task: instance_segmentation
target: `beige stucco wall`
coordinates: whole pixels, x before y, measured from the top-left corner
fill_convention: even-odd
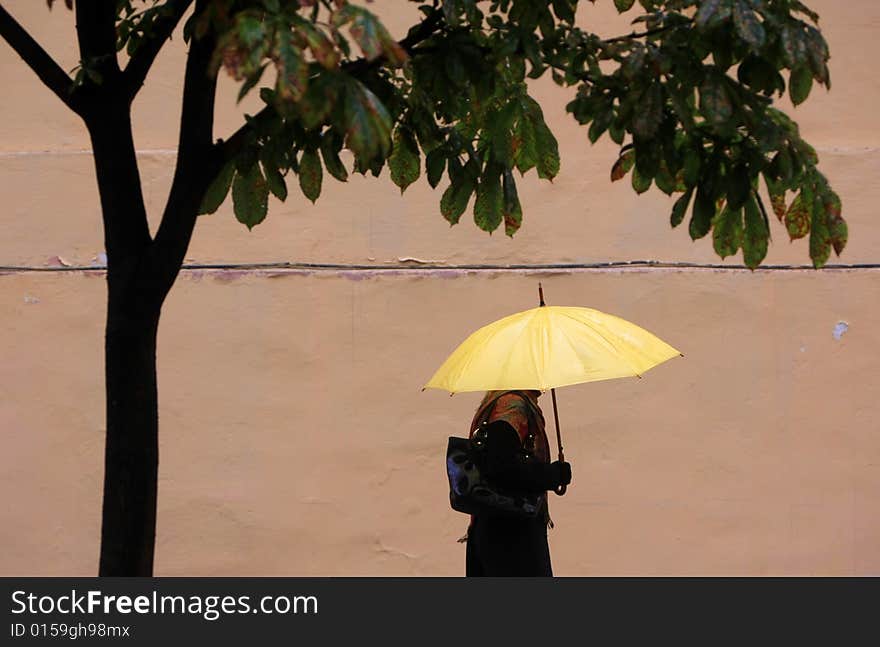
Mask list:
[[[557,573],[573,574],[880,574],[880,516],[874,503],[880,483],[876,374],[880,352],[880,270],[775,271],[642,269],[562,272],[418,270],[394,271],[184,271],[164,310],[159,349],[161,449],[157,574],[455,575],[463,572],[463,517],[448,509],[442,462],[447,435],[463,432],[479,396],[418,392],[435,367],[470,330],[507,313],[534,305],[537,280],[544,281],[550,303],[590,305],[641,323],[687,354],[639,379],[593,384],[560,390],[561,419],[575,480],[567,496],[553,501],[552,547]],[[104,280],[100,271],[35,271],[92,264],[102,249],[98,202],[86,134],[5,45],[0,45],[4,98],[0,105],[0,265],[22,267],[0,274],[0,427],[5,447],[0,459],[0,574],[92,574],[96,568],[102,470]],[[421,182],[402,197],[386,178],[325,184],[325,196],[314,207],[300,197],[274,206],[267,222],[250,233],[234,221],[228,206],[199,223],[189,256],[192,263],[293,263],[385,264],[415,257],[435,264],[584,263],[613,260],[716,262],[709,240],[691,243],[685,230],[669,232],[665,196],[635,197],[628,186],[607,183],[614,147],[590,144],[564,113],[565,93],[543,82],[535,86],[561,144],[563,170],[553,185],[529,176],[521,184],[526,223],[515,239],[481,234],[469,221],[450,229],[437,212],[438,195]],[[793,111],[843,198],[852,238],[842,263],[877,263],[880,230],[873,208],[880,198],[880,133],[875,114],[880,84],[872,66],[879,53],[880,6],[868,0],[844,2],[814,1],[832,48],[834,88]],[[154,218],[167,193],[174,157],[182,44],[174,40],[136,105],[137,139],[147,200]],[[4,2],[68,69],[75,64],[71,15],[30,0]],[[767,262],[781,265],[807,263],[806,241],[790,244],[779,226]],[[607,1],[583,8],[581,18],[609,34],[624,30]],[[230,132],[238,123],[232,87],[223,84],[218,133]],[[398,34],[404,32],[411,2],[376,2]],[[831,333],[840,321],[850,326],[837,340]]]

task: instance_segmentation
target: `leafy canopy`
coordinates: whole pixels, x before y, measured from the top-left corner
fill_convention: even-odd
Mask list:
[[[558,145],[526,83],[549,73],[557,84],[574,91],[566,110],[585,127],[591,143],[606,135],[622,148],[610,171],[613,182],[628,176],[639,194],[654,186],[668,195],[680,194],[670,214],[673,228],[689,217],[688,229],[693,240],[712,234],[714,249],[722,258],[742,251],[745,265],[756,268],[766,256],[772,226],[759,188],[762,180],[772,209],[793,239],[809,236],[809,253],[815,267],[825,265],[832,249],[840,255],[848,237],[840,199],[819,170],[817,152],[801,137],[797,124],[773,104],[787,92],[795,106],[808,99],[814,83],[830,88],[829,49],[818,27],[819,16],[798,0],[612,0],[618,11],[632,13],[633,33],[605,40],[574,23],[578,0],[438,0],[418,6],[423,17],[399,43],[368,8],[343,0],[214,0],[185,24],[185,39],[199,39],[210,31],[219,36],[211,74],[222,68],[241,83],[240,98],[255,90],[266,106],[249,120],[230,157],[204,196],[201,212],[214,213],[231,189],[236,218],[251,228],[266,218],[269,192],[286,200],[290,175],[297,175],[300,191],[312,202],[320,196],[326,174],[343,183],[351,172],[379,176],[386,165],[402,192],[424,172],[432,188],[446,182],[439,211],[455,225],[471,203],[476,226],[490,233],[502,225],[511,237],[523,223],[515,176],[534,170],[539,178],[552,180],[560,168]],[[117,24],[118,47],[134,55],[172,2],[119,0]],[[354,155],[353,169],[347,169],[339,156],[344,147]]]

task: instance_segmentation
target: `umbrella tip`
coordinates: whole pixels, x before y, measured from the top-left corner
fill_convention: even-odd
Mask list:
[[[682,353],[679,353],[680,357],[684,358],[686,356]]]

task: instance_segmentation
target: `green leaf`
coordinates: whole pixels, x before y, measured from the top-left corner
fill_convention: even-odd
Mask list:
[[[797,106],[805,101],[809,96],[812,86],[813,80],[812,73],[809,67],[805,65],[801,65],[792,70],[790,77],[789,92],[792,103]]]
[[[813,208],[810,215],[811,219],[809,250],[814,267],[817,269],[825,265],[829,259],[832,247],[832,242],[830,234],[825,210],[820,197],[816,196],[814,200]]]
[[[815,12],[811,10],[801,2],[798,0],[793,0],[790,4],[794,10],[798,11],[806,15],[815,23],[819,23],[819,15]]]
[[[780,39],[784,56],[784,61],[788,67],[793,68],[806,62],[804,59],[805,51],[805,44],[803,43],[801,30],[796,25],[796,23],[786,23],[781,30]]]
[[[540,122],[535,124],[536,145],[537,153],[537,168],[538,176],[542,179],[548,179],[552,180],[558,173],[560,168],[560,160],[557,140],[542,119]]]
[[[722,0],[705,0],[700,3],[700,7],[695,17],[695,22],[698,27],[704,28],[718,15]]]
[[[793,177],[793,165],[791,155],[788,148],[783,148],[775,155],[768,170],[772,174],[774,178],[780,181],[780,188],[784,189]]]
[[[735,54],[732,48],[733,43],[727,39],[723,39],[717,38],[712,41],[712,55],[714,64],[721,70],[726,72],[733,64]]]
[[[637,168],[634,168],[632,176],[632,186],[638,195],[647,191],[651,186],[653,179],[652,177],[642,175]]]
[[[637,44],[634,44],[630,54],[625,59],[620,69],[624,78],[629,81],[638,80],[645,66],[646,58],[646,48]]]
[[[268,187],[272,194],[282,201],[286,200],[288,193],[286,183],[278,168],[263,162],[263,168]]]
[[[317,62],[326,69],[333,69],[338,65],[340,57],[338,52],[329,38],[319,29],[314,24],[307,20],[301,20],[296,22],[297,30],[305,39],[309,49]]]
[[[691,188],[675,202],[671,215],[670,220],[671,227],[675,228],[682,223],[693,195],[695,189]]]
[[[766,39],[765,31],[762,25],[758,20],[752,8],[743,0],[736,0],[733,10],[734,23],[737,31],[742,39],[746,41],[756,51],[762,47]]]
[[[509,169],[505,169],[503,176],[503,217],[505,225],[505,234],[512,237],[520,227],[522,222],[522,211],[514,179],[512,173]]]
[[[757,55],[748,55],[739,66],[737,73],[738,79],[743,83],[756,91],[763,92],[768,95],[774,93],[776,86],[778,73],[774,65],[765,58]]]
[[[531,119],[526,116],[521,116],[517,123],[513,137],[513,142],[514,162],[518,170],[523,174],[537,165],[538,161],[537,136],[535,127]]]
[[[526,96],[523,105],[524,119],[529,119],[534,130],[535,139],[536,165],[539,178],[552,180],[559,173],[560,163],[557,140],[545,123],[540,105],[530,97]]]
[[[392,120],[386,108],[375,94],[358,81],[353,81],[349,85],[345,100],[345,109],[347,144],[358,159],[370,160],[377,156],[386,157],[390,148]]]
[[[228,162],[220,171],[208,187],[204,195],[198,212],[200,215],[205,214],[214,214],[224,201],[229,191],[235,172],[235,168],[234,163]]]
[[[456,27],[460,24],[459,15],[461,9],[459,0],[447,0],[442,3],[442,5],[445,21],[452,27]]]
[[[500,111],[489,113],[487,125],[483,128],[482,137],[491,147],[494,159],[504,167],[508,167],[513,163],[515,142],[513,132],[514,124],[519,115],[520,105],[518,101],[509,101]]]
[[[702,162],[700,153],[690,148],[685,151],[683,166],[683,179],[687,187],[695,187],[699,180]]]
[[[295,102],[300,100],[305,93],[309,81],[308,66],[302,51],[295,43],[293,33],[280,36],[278,46],[278,57],[276,61],[278,72],[276,91],[281,98]]]
[[[830,55],[829,54],[827,43],[818,30],[809,26],[807,30],[806,44],[810,67],[813,73],[814,78],[830,88],[830,75],[827,64]]]
[[[723,125],[733,117],[733,107],[727,91],[721,78],[713,75],[707,78],[700,87],[700,108],[703,114],[709,122],[715,125]]]
[[[660,83],[652,83],[641,96],[639,110],[632,122],[633,135],[643,139],[650,139],[656,134],[663,117],[663,90]]]
[[[503,219],[503,208],[504,204],[499,169],[490,163],[486,168],[480,179],[476,192],[476,200],[474,206],[474,221],[480,229],[491,233],[500,225]]]
[[[615,120],[609,128],[608,132],[610,137],[612,141],[619,145],[622,145],[625,138],[626,133],[625,126],[618,124]]]
[[[327,120],[339,99],[340,85],[335,76],[326,73],[310,80],[306,93],[302,100],[296,104],[305,129],[315,129]]]
[[[744,261],[747,267],[753,269],[759,266],[766,256],[768,251],[769,231],[766,221],[759,209],[755,196],[751,194],[744,207],[744,213],[745,229],[742,244]]]
[[[430,186],[434,189],[439,184],[446,166],[446,152],[441,148],[436,148],[427,154],[425,163],[427,179]]]
[[[267,214],[269,190],[266,181],[261,173],[259,164],[254,163],[243,173],[236,174],[232,187],[232,191],[234,211],[237,220],[247,226],[249,230],[264,220]]]
[[[257,15],[247,13],[243,13],[238,16],[235,24],[239,41],[247,47],[255,47],[261,43],[265,37],[264,25]]]
[[[552,3],[555,15],[561,20],[571,23],[575,21],[575,16],[571,0],[553,0]]]
[[[300,187],[303,193],[310,201],[314,203],[320,195],[322,186],[323,170],[320,158],[316,149],[307,149],[303,153],[299,163],[299,179]]]
[[[373,60],[384,54],[387,60],[393,65],[401,65],[407,58],[406,53],[393,38],[376,16],[364,8],[349,4],[345,4],[339,9],[333,12],[331,20],[335,28],[347,23],[351,23],[349,30],[367,60]]]
[[[254,87],[258,84],[267,66],[266,63],[260,67],[256,73],[249,76],[242,85],[237,96],[236,102],[239,103],[247,94]]]
[[[596,143],[603,133],[607,130],[610,123],[611,115],[608,113],[602,113],[593,120],[588,130],[588,138],[591,143]]]
[[[722,259],[736,254],[742,244],[743,224],[743,218],[742,209],[734,209],[727,206],[713,219],[713,245],[716,252]]]
[[[792,203],[783,218],[791,240],[802,238],[810,232],[812,205],[813,201],[812,190],[805,186]]]
[[[653,179],[659,171],[661,162],[661,151],[656,142],[640,140],[636,142],[636,152],[635,167],[643,178],[649,179]]]
[[[751,182],[749,176],[748,168],[744,165],[737,165],[726,179],[727,186],[726,193],[726,197],[728,205],[732,210],[737,210],[743,207],[751,193]]]
[[[654,181],[657,187],[664,193],[669,196],[676,191],[677,187],[676,179],[672,176],[668,168],[664,162],[654,177]]]
[[[252,165],[257,163],[259,156],[259,149],[253,145],[248,145],[243,148],[233,160],[239,174],[243,174],[249,171]]]
[[[418,145],[412,132],[408,128],[398,127],[394,134],[392,151],[388,163],[392,181],[401,188],[401,195],[408,186],[417,180],[420,174],[420,158]]]
[[[627,11],[633,7],[635,0],[614,0],[615,8],[621,13]]]
[[[454,179],[442,196],[440,206],[442,214],[451,225],[456,225],[467,207],[469,201],[475,187],[475,182],[468,174],[461,174],[458,178]]]
[[[320,151],[327,171],[336,179],[342,182],[346,182],[348,178],[348,173],[339,156],[339,151],[341,147],[341,142],[337,133],[333,130],[328,130],[322,135],[320,146]]]
[[[340,10],[334,12],[332,20],[334,26],[338,27],[348,22],[352,22],[350,33],[361,49],[367,60],[374,60],[383,54],[382,42],[379,33],[380,23],[371,13],[360,7],[345,4]]]
[[[689,234],[694,241],[707,235],[711,228],[712,221],[716,213],[716,205],[715,201],[709,193],[701,185],[697,190],[692,213],[692,217],[689,226]]]

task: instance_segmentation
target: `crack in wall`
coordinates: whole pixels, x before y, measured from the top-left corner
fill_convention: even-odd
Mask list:
[[[744,265],[661,261],[655,260],[633,260],[590,263],[524,264],[459,264],[455,265],[427,263],[409,264],[350,264],[282,262],[262,263],[189,263],[182,266],[182,272],[194,275],[209,274],[227,274],[232,276],[258,274],[273,276],[294,273],[316,274],[321,273],[348,274],[376,273],[397,274],[444,274],[457,275],[462,273],[545,272],[613,271],[626,270],[706,270],[726,272],[753,272],[757,273],[798,271],[803,272],[818,272],[810,265],[764,265],[752,271]],[[0,265],[0,274],[43,273],[79,273],[106,274],[106,265],[63,265],[52,266]],[[863,263],[859,264],[830,264],[818,271],[841,271],[880,270],[880,263]]]

